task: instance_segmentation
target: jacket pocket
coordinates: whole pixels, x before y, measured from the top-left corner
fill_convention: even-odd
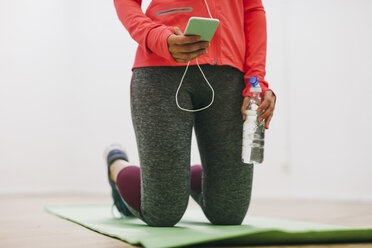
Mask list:
[[[156,12],[155,15],[155,16],[159,16],[178,13],[192,12],[193,10],[193,8],[191,7],[178,7],[176,8],[172,8]]]

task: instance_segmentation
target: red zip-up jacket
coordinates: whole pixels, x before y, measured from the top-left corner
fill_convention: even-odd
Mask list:
[[[265,80],[266,42],[267,38],[266,29],[266,15],[261,0],[207,0],[212,17],[221,21],[208,49],[208,53],[198,58],[199,64],[224,65],[232,66],[243,72],[246,86],[243,92],[243,96],[250,96],[248,79],[252,76],[256,76],[262,89],[262,95],[268,89],[268,84]],[[173,27],[177,26],[184,32],[189,18],[193,16],[210,18],[204,0],[153,0],[144,15],[141,8],[141,0],[114,0],[115,7],[119,18],[132,37],[139,45],[137,50],[133,68],[149,66],[183,66],[187,63],[177,63],[169,53],[167,40],[174,31]],[[195,65],[197,60],[192,60],[189,65]]]

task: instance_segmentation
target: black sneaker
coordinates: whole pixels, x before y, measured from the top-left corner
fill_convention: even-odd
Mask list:
[[[112,196],[114,203],[113,203],[116,207],[118,211],[122,214],[126,216],[134,216],[125,205],[125,204],[114,181],[111,180],[110,173],[110,167],[113,162],[118,159],[122,159],[128,162],[129,162],[128,157],[126,153],[121,147],[121,146],[116,144],[112,144],[105,150],[104,157],[107,163],[108,173],[108,177],[109,183],[112,189]]]

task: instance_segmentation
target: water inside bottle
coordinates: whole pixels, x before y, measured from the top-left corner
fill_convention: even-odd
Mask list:
[[[264,122],[256,122],[255,129],[252,139],[251,151],[250,160],[254,163],[259,163],[259,164],[263,162],[264,154],[264,139],[265,133]]]

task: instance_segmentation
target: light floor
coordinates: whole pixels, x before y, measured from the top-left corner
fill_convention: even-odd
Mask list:
[[[46,195],[30,196],[22,196],[2,195],[0,199],[0,248],[17,248],[21,247],[36,248],[80,248],[84,247],[93,248],[103,248],[136,247],[115,239],[96,233],[78,225],[47,213],[43,209],[44,205],[49,204],[101,203],[107,203],[111,202],[109,196],[75,195],[64,195],[50,196]],[[285,218],[296,220],[310,221],[328,224],[365,227],[372,227],[372,203],[296,201],[294,200],[275,200],[253,199],[248,214],[253,215],[270,217]],[[288,246],[260,246],[260,248],[288,247],[293,248],[301,247],[306,248],[341,247],[341,248],[352,247],[372,247],[372,243],[351,244]],[[199,207],[190,197],[189,207]]]

